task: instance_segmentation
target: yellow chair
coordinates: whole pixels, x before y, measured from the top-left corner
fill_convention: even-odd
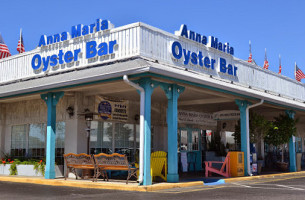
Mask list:
[[[158,176],[162,178],[163,180],[167,181],[167,153],[163,151],[156,151],[151,154],[151,174],[153,182],[155,178],[157,176]],[[139,163],[135,163],[135,167],[139,168]],[[137,176],[139,177],[139,169],[137,172]]]
[[[151,172],[152,180],[154,181],[156,176],[158,176],[162,178],[163,180],[167,181],[167,153],[163,151],[156,151],[151,154]]]

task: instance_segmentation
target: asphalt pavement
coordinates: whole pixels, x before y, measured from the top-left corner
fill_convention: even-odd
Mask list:
[[[160,200],[164,199],[168,200],[175,199],[218,199],[225,200],[223,199],[245,200],[245,199],[254,200],[264,199],[265,200],[274,199],[278,200],[297,199],[305,199],[305,175],[301,176],[285,176],[245,181],[234,182],[221,185],[211,186],[197,186],[185,188],[176,188],[151,192],[141,192],[121,191],[97,189],[92,189],[57,186],[50,186],[35,184],[4,182],[0,182],[0,199],[35,199],[90,199],[133,200],[142,199],[153,200],[157,199]]]

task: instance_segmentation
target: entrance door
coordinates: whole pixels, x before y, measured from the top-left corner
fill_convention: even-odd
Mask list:
[[[201,159],[200,140],[200,129],[182,128],[178,130],[178,141],[180,154],[181,158],[180,159],[182,169],[184,166],[184,171],[198,171],[202,169],[201,166]]]

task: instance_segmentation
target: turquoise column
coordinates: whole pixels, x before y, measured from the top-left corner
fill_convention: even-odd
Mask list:
[[[152,184],[151,171],[151,163],[150,165],[151,157],[151,96],[155,87],[159,86],[157,82],[153,81],[149,78],[143,78],[138,81],[140,85],[145,91],[145,102],[144,123],[144,153],[143,151],[144,156],[144,160],[143,165],[144,163],[143,176],[143,181],[142,185],[150,185]]]
[[[55,177],[55,150],[56,130],[56,106],[60,98],[64,96],[64,92],[48,92],[50,93],[40,95],[42,96],[40,97],[46,102],[47,106],[47,136],[46,157],[46,161],[45,178],[48,179],[54,179]]]
[[[168,101],[167,115],[168,135],[168,167],[167,182],[173,182],[171,183],[179,182],[178,165],[178,154],[177,150],[178,144],[178,139],[177,135],[178,127],[178,101],[179,95],[183,92],[185,88],[180,86],[178,86],[175,84],[170,84],[160,83],[161,88],[163,89],[167,97]]]
[[[295,172],[297,171],[296,166],[296,156],[295,141],[294,136],[292,136],[289,141],[289,162],[290,160],[289,168],[290,172]],[[291,110],[286,110],[286,114],[291,118],[293,119],[295,115],[295,112]]]
[[[247,155],[248,151],[247,144],[247,119],[248,121],[247,116],[246,109],[251,103],[245,100],[237,100],[239,99],[235,100],[235,101],[239,108],[240,112],[240,118],[241,136],[241,150],[244,154],[244,175],[247,176],[248,176],[248,162]]]

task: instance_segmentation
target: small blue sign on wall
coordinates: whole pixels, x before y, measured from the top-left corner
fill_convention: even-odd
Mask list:
[[[107,101],[101,101],[98,106],[98,113],[99,113],[101,118],[105,120],[110,119],[111,119],[112,110],[111,103]]]

